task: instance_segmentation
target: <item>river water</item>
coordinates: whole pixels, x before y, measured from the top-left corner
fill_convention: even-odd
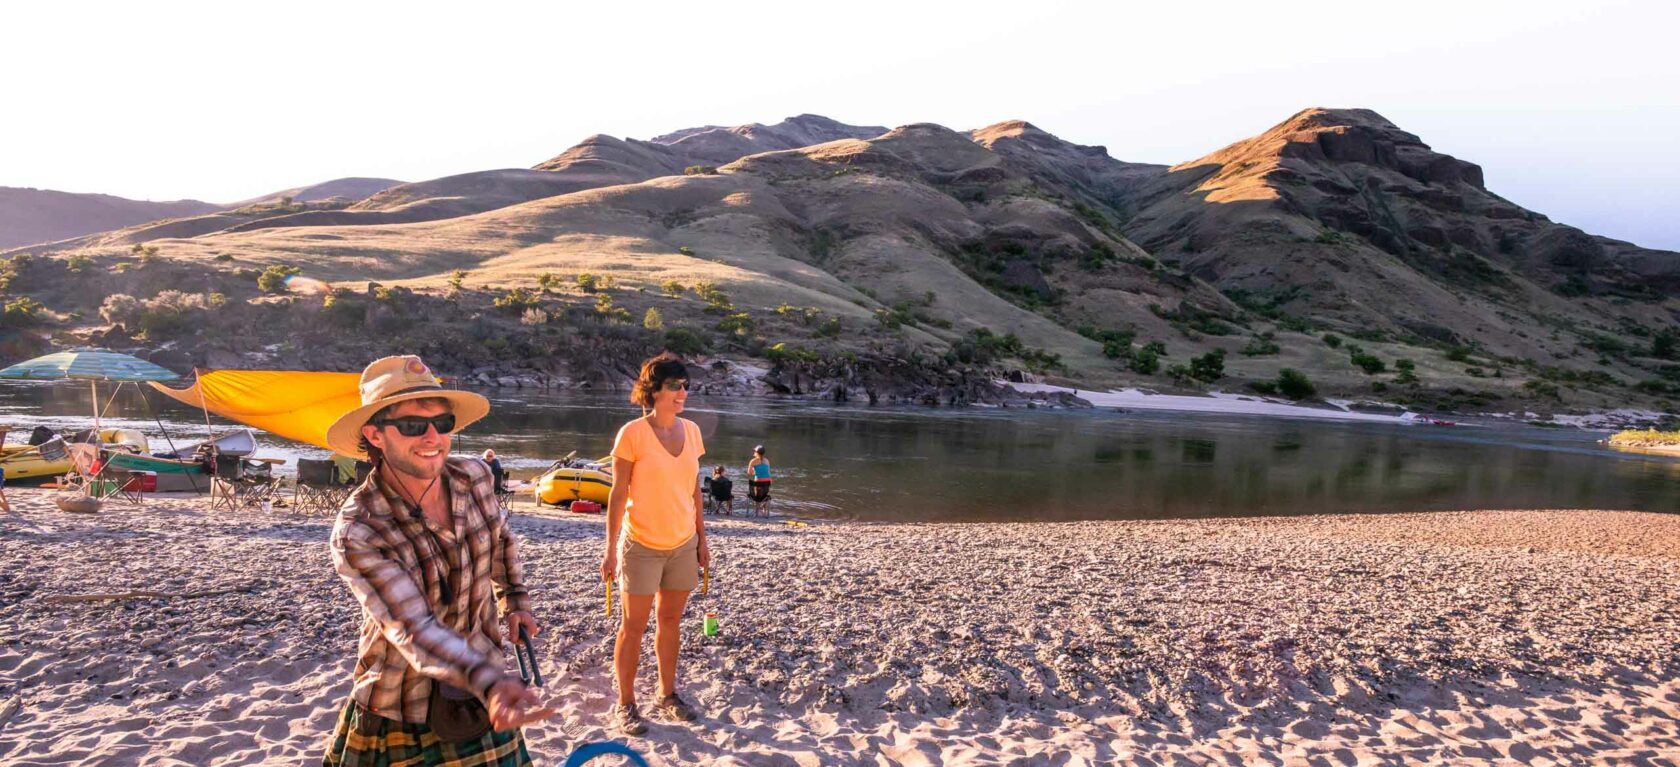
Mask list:
[[[743,496],[745,467],[753,445],[764,444],[775,469],[776,511],[807,516],[893,521],[1126,519],[1497,508],[1585,508],[1680,512],[1680,458],[1617,452],[1596,444],[1607,432],[1514,425],[1435,427],[1220,415],[1102,410],[942,409],[854,406],[694,396],[685,415],[700,423],[706,440],[705,466],[725,465]],[[491,390],[492,415],[463,433],[455,450],[474,453],[493,446],[516,478],[532,476],[567,452],[605,456],[618,427],[641,413],[620,395]],[[12,425],[11,443],[23,440],[30,427],[82,428],[91,424],[91,395],[85,384],[0,383],[0,420]],[[144,429],[160,451],[165,430],[180,444],[204,438],[204,415],[151,392],[143,401],[132,384],[116,394],[101,390],[102,405],[109,403],[105,425]],[[259,433],[260,454],[290,459],[326,456],[322,450]]]

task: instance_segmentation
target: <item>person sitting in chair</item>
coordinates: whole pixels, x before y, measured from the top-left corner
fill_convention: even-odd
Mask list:
[[[483,453],[482,458],[490,467],[494,483],[494,491],[498,496],[507,493],[506,483],[507,477],[493,449],[486,449]]]
[[[715,510],[720,513],[732,515],[733,508],[732,481],[728,478],[726,468],[720,465],[715,468],[708,484],[708,495]]]

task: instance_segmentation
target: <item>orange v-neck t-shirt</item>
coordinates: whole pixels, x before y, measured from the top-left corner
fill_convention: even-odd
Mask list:
[[[626,504],[625,530],[630,539],[651,549],[670,550],[681,546],[697,534],[694,501],[698,479],[699,459],[705,452],[699,428],[694,422],[679,417],[677,421],[682,424],[684,439],[681,453],[674,456],[661,444],[647,418],[638,418],[623,426],[616,437],[612,454],[615,459],[634,463]]]

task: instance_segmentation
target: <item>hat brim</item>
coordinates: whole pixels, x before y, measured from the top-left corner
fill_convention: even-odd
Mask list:
[[[422,389],[387,397],[362,406],[343,415],[328,428],[326,440],[329,448],[338,454],[362,460],[370,458],[366,452],[360,449],[361,429],[377,411],[398,403],[420,399],[441,398],[449,401],[452,413],[456,414],[456,425],[451,434],[457,433],[488,414],[490,407],[488,399],[474,392],[446,389]]]

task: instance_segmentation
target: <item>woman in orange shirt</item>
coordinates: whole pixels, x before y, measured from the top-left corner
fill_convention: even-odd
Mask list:
[[[645,415],[626,424],[617,435],[613,451],[614,483],[609,497],[606,549],[600,569],[604,579],[618,578],[623,607],[613,655],[619,703],[612,709],[616,726],[625,735],[640,735],[647,730],[635,702],[634,684],[640,652],[650,613],[656,605],[656,652],[659,680],[659,711],[673,719],[692,722],[698,715],[675,691],[680,621],[690,593],[698,584],[699,568],[710,566],[702,513],[703,506],[697,479],[704,448],[699,428],[691,421],[678,417],[687,400],[689,371],[678,357],[666,352],[644,362],[629,399],[646,410]]]

